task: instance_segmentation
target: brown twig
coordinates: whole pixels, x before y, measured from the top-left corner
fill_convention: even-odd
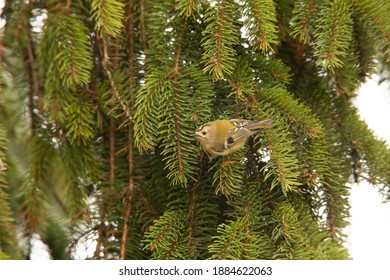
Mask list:
[[[133,203],[133,195],[135,188],[135,184],[133,176],[134,162],[134,148],[133,123],[130,123],[128,130],[129,143],[127,147],[128,147],[128,160],[129,168],[128,183],[128,187],[129,187],[127,196],[123,205],[125,209],[123,230],[121,239],[120,258],[122,260],[124,260],[126,255],[126,250],[127,238],[131,213]],[[133,78],[135,76],[134,65],[134,8],[130,3],[128,6],[127,13],[129,19],[127,26],[129,34],[129,61],[128,68],[130,75],[130,88],[136,85]]]
[[[128,118],[129,120],[133,120],[130,110],[127,104],[122,98],[120,95],[119,91],[112,76],[112,74],[108,67],[109,63],[109,59],[108,48],[104,38],[102,38],[103,52],[103,56],[102,65],[105,72],[109,81],[112,92],[115,99],[118,100],[122,108],[122,109]]]

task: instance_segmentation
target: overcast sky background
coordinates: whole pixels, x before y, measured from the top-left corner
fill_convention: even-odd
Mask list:
[[[346,229],[345,233],[349,235],[347,244],[351,257],[356,260],[372,262],[374,260],[385,260],[389,258],[388,253],[390,250],[390,242],[385,238],[390,235],[390,203],[383,203],[383,197],[378,193],[377,189],[365,182],[360,183],[352,185],[350,198],[351,206],[351,226]],[[359,109],[360,114],[377,136],[385,140],[390,144],[390,83],[384,83],[378,87],[378,77],[374,75],[368,82],[361,87],[354,101],[355,106]],[[30,259],[49,259],[48,253],[44,250],[45,246],[40,240],[37,234],[33,244],[33,252]],[[83,259],[87,257],[87,253],[80,253],[79,258]],[[0,11],[4,5],[4,1],[0,0]],[[0,28],[3,26],[4,22],[0,20]]]
[[[356,260],[363,260],[368,261],[389,259],[390,243],[386,238],[390,233],[390,202],[383,203],[384,199],[374,187],[365,182],[352,185],[350,201],[351,201],[351,226],[347,228],[345,232],[349,234],[347,246],[352,258]],[[383,83],[378,85],[379,76],[374,75],[371,80],[362,85],[354,101],[354,105],[358,108],[361,117],[374,132],[376,136],[386,141],[388,146],[390,142],[390,83]]]

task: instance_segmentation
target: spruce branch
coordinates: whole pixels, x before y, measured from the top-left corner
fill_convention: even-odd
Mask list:
[[[53,173],[57,173],[63,175],[51,179],[53,188],[60,194],[66,207],[66,211],[65,215],[70,218],[73,223],[87,218],[88,210],[87,200],[88,198],[88,186],[96,182],[99,172],[99,167],[96,161],[96,156],[94,153],[94,147],[91,141],[80,142],[76,145],[74,145],[73,141],[66,141],[57,148],[55,155]],[[56,178],[59,181],[63,181],[63,186],[58,188],[55,182]]]
[[[141,37],[141,41],[143,48],[143,50],[146,50],[147,48],[147,38],[146,34],[145,13],[145,4],[144,0],[140,0],[140,15]]]
[[[65,125],[66,130],[67,128],[66,136],[70,136],[71,140],[79,143],[83,141],[83,144],[87,143],[95,134],[95,130],[94,123],[95,125],[94,112],[94,107],[90,100],[85,100],[87,99],[81,96],[77,99],[73,99],[67,111],[67,116],[66,118],[68,122]]]
[[[314,248],[310,245],[310,241],[307,235],[304,234],[298,218],[298,212],[294,209],[290,203],[286,202],[279,204],[277,210],[273,212],[273,219],[277,224],[272,232],[272,238],[277,245],[278,243],[278,249],[275,257],[278,259],[312,259],[314,254]]]
[[[108,52],[108,47],[105,38],[102,38],[103,52],[103,58],[102,65],[106,75],[109,81],[110,86],[112,90],[113,97],[118,101],[121,107],[127,118],[128,119],[124,121],[121,126],[125,124],[129,121],[133,121],[133,117],[129,106],[127,101],[123,99],[120,93],[120,91],[111,71],[109,67],[109,62],[110,60]]]
[[[270,219],[270,210],[267,205],[271,200],[268,190],[258,181],[256,182],[247,182],[245,188],[240,188],[240,194],[233,200],[228,203],[236,210],[229,212],[229,219],[217,227],[217,234],[213,239],[213,243],[209,245],[209,251],[213,254],[210,259],[270,259],[275,249],[275,247],[270,237],[266,231],[267,226],[264,221]]]
[[[164,110],[169,113],[168,118],[160,118],[160,124],[158,125],[159,133],[159,138],[162,143],[161,145],[163,149],[161,154],[166,165],[165,167],[168,171],[167,178],[170,179],[173,185],[181,184],[185,186],[188,182],[188,178],[193,178],[197,172],[196,157],[195,157],[197,149],[190,136],[194,127],[188,122],[193,115],[192,111],[185,110],[185,101],[184,97],[188,96],[188,82],[181,75],[173,78],[163,96],[161,105],[164,106]]]
[[[115,37],[120,34],[123,26],[124,10],[124,5],[122,2],[115,0],[93,0],[91,4],[91,15],[92,19],[96,22],[95,26],[95,30],[99,33],[100,37],[104,37],[109,36]]]
[[[246,59],[238,60],[234,71],[229,79],[229,83],[231,87],[231,90],[239,99],[243,100],[247,95],[251,94],[254,90],[254,84],[255,74],[252,68],[250,68],[248,63]]]
[[[273,84],[276,82],[282,84],[290,84],[292,78],[291,69],[284,62],[279,59],[265,57],[260,55],[255,54],[253,55],[249,55],[246,59],[252,68],[256,75],[256,80],[263,81],[267,84],[268,83]]]
[[[234,260],[243,259],[246,249],[245,247],[253,245],[253,237],[248,234],[245,230],[246,219],[242,218],[235,221],[230,221],[226,224],[222,224],[217,230],[218,235],[214,238],[213,242],[209,247],[209,251],[213,254],[210,259],[215,259]]]
[[[177,145],[176,148],[178,169],[176,173],[180,183],[182,183],[185,185],[186,181],[185,170],[184,164],[182,156],[182,147],[181,143],[182,141],[180,133],[182,129],[180,122],[181,117],[182,118],[181,112],[179,111],[181,104],[179,104],[177,88],[176,83],[177,85],[177,76],[179,73],[179,67],[181,58],[181,54],[180,43],[179,43],[176,50],[175,55],[174,65],[173,72],[173,82],[175,98],[174,102],[175,118],[175,128],[176,134],[175,136]],[[179,40],[182,41],[182,36],[180,36]],[[164,155],[165,151],[161,154]]]
[[[73,18],[66,16],[59,16],[61,17],[56,17],[53,30],[48,29],[48,32],[54,32],[51,39],[50,45],[55,44],[59,44],[56,56],[56,62],[59,68],[59,76],[62,81],[64,87],[74,89],[78,86],[80,86],[88,84],[90,80],[90,71],[92,68],[92,58],[90,48],[90,44],[87,29],[81,20],[77,18]]]
[[[319,16],[316,22],[315,47],[314,55],[317,57],[317,65],[323,65],[324,68],[333,71],[337,68],[341,67],[344,63],[343,59],[345,55],[352,38],[351,4],[343,0],[338,0],[331,2],[320,10]]]
[[[345,141],[349,144],[352,149],[357,151],[362,160],[360,162],[364,169],[355,171],[364,178],[366,178],[368,182],[374,185],[381,184],[387,184],[390,180],[390,164],[388,146],[386,142],[374,136],[373,132],[368,127],[366,123],[359,118],[357,112],[351,110],[343,119],[342,126],[347,133],[344,136],[346,137]]]
[[[183,116],[181,116],[181,112],[180,108],[182,105],[179,99],[179,87],[178,83],[174,79],[171,90],[173,94],[170,98],[164,102],[166,105],[170,99],[173,100],[171,107],[166,109],[171,109],[173,114],[172,117],[174,117],[174,123],[169,124],[170,120],[165,120],[167,125],[165,129],[163,124],[159,126],[161,130],[162,134],[162,138],[164,149],[161,154],[163,155],[165,160],[167,164],[166,169],[167,167],[170,171],[168,174],[168,179],[172,179],[172,182],[174,185],[179,184],[187,185],[187,180],[185,162],[183,158],[183,150],[182,128],[180,120]],[[174,148],[170,143],[174,143]],[[170,154],[172,150],[174,153]],[[164,138],[167,136],[169,138]]]
[[[242,150],[220,158],[219,157],[209,171],[213,172],[213,184],[216,188],[215,192],[218,193],[220,192],[224,195],[230,200],[239,194],[241,186],[242,188],[244,178],[243,177],[245,166],[243,160],[244,151]]]
[[[202,0],[180,0],[178,4],[177,3],[177,8],[180,12],[179,11],[179,16],[183,16],[187,18],[191,16],[191,15],[194,16],[199,13],[199,12],[201,5]]]
[[[303,128],[305,134],[311,137],[315,137],[322,132],[322,127],[320,122],[317,118],[311,111],[311,110],[302,103],[300,103],[286,91],[283,87],[279,86],[275,86],[273,87],[265,87],[258,91],[256,95],[261,103],[266,102],[275,108],[284,113],[291,123],[299,126]]]
[[[296,1],[294,5],[293,16],[290,25],[292,30],[291,34],[294,38],[298,37],[299,41],[304,43],[308,43],[311,41],[311,37],[313,32],[313,27],[316,13],[318,12],[317,4],[317,0],[307,0],[303,1]]]
[[[274,84],[276,89],[278,86],[281,90],[284,86],[284,85],[290,83],[291,76],[289,67],[286,66],[282,61],[275,59],[269,59],[257,54],[250,54],[248,55],[240,56],[235,67],[235,69],[229,79],[229,83],[231,87],[231,91],[235,93],[238,98],[242,101],[250,102],[255,101],[254,95],[256,94],[257,83],[261,83],[269,87]]]
[[[268,144],[267,148],[271,151],[271,159],[261,168],[265,175],[263,180],[271,179],[270,190],[280,184],[282,190],[285,195],[292,190],[297,190],[297,188],[300,184],[298,180],[299,176],[299,171],[296,169],[299,165],[298,161],[295,155],[295,151],[292,145],[292,138],[288,131],[287,131],[283,121],[278,118],[273,118],[271,127],[263,132]]]
[[[380,30],[382,36],[387,39],[387,43],[390,39],[389,37],[390,31],[390,19],[388,15],[390,8],[390,3],[385,0],[381,0],[373,2],[366,0],[354,0],[353,3],[363,11],[364,15],[368,16],[374,22],[377,29]]]
[[[167,211],[159,219],[155,221],[153,225],[149,227],[149,231],[145,233],[145,237],[143,242],[146,242],[145,250],[147,249],[152,252],[156,259],[185,259],[181,252],[183,251],[185,244],[182,239],[183,235],[182,235],[185,230],[185,224],[186,214],[182,211]]]
[[[353,24],[354,44],[356,49],[354,53],[356,54],[357,58],[358,66],[357,75],[360,82],[365,82],[369,74],[374,72],[376,66],[373,58],[375,57],[375,46],[376,44],[374,40],[370,39],[373,34],[378,33],[375,30],[375,23],[360,9],[354,6],[352,18],[353,20]]]
[[[20,253],[17,244],[16,234],[17,229],[13,215],[11,204],[11,198],[9,194],[8,195],[9,184],[6,177],[7,173],[8,165],[6,154],[7,146],[8,142],[5,136],[5,131],[2,123],[0,123],[0,245],[1,251],[0,256],[0,260],[5,259],[16,259],[20,258]]]
[[[332,239],[340,241],[343,235],[341,229],[348,225],[349,207],[339,207],[346,204],[349,194],[349,188],[348,184],[351,173],[350,167],[352,166],[351,157],[346,155],[342,147],[342,137],[337,129],[333,119],[328,117],[322,120],[324,127],[324,133],[316,138],[308,139],[307,154],[310,159],[310,165],[315,174],[312,178],[309,184],[313,189],[309,188],[309,191],[314,191],[313,200],[313,209],[321,220],[326,221],[326,227]]]
[[[205,73],[211,73],[213,81],[223,79],[225,74],[231,74],[236,60],[234,57],[237,52],[232,48],[238,44],[239,32],[238,28],[235,25],[233,18],[233,13],[235,6],[234,1],[228,0],[221,0],[216,3],[215,7],[209,7],[206,12],[204,21],[208,24],[206,28],[203,32],[204,37],[202,41],[202,45],[205,50],[202,57],[202,63],[205,63],[204,70]]]
[[[149,71],[145,78],[145,84],[138,93],[136,97],[135,104],[136,109],[134,117],[135,122],[134,126],[135,134],[135,144],[141,153],[144,152],[151,151],[156,146],[157,140],[157,132],[155,128],[158,126],[158,101],[161,96],[161,91],[166,85],[170,71],[167,69],[154,69]],[[163,71],[167,70],[167,72]]]
[[[244,25],[249,41],[253,46],[253,50],[258,50],[263,53],[270,51],[274,52],[272,45],[277,44],[278,42],[278,38],[276,20],[276,10],[274,2],[271,0],[246,0],[243,5]]]
[[[21,217],[23,217],[25,224],[25,229],[31,233],[36,232],[40,226],[44,224],[48,216],[48,201],[50,196],[50,192],[45,180],[48,176],[50,162],[53,152],[53,148],[44,141],[44,139],[39,138],[35,138],[32,144],[29,166],[30,164],[30,171],[23,185],[19,190],[18,197],[20,200],[20,206],[19,210]]]

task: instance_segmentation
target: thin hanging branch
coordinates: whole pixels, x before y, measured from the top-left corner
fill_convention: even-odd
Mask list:
[[[130,123],[128,127],[128,137],[129,141],[128,150],[128,163],[129,167],[128,184],[127,196],[124,201],[123,206],[125,210],[124,218],[124,222],[122,235],[120,249],[120,254],[119,259],[124,260],[126,256],[126,248],[129,225],[133,204],[133,196],[135,189],[135,184],[133,176],[134,164],[134,142],[133,129],[134,131],[133,123]],[[135,86],[135,82],[134,77],[135,76],[134,63],[135,48],[134,43],[134,8],[132,4],[129,4],[127,10],[128,21],[127,22],[127,29],[129,33],[129,57],[128,68],[130,75],[130,89]]]
[[[33,43],[31,31],[31,26],[29,22],[29,16],[26,16],[31,13],[32,6],[33,4],[33,0],[29,0],[29,2],[26,6],[24,11],[25,17],[25,21],[23,21],[23,25],[25,29],[25,32],[27,36],[27,42],[26,47],[28,64],[30,69],[29,74],[30,79],[29,88],[29,107],[31,122],[31,131],[34,136],[35,130],[36,126],[35,121],[36,120],[35,113],[35,105],[34,96],[38,95],[39,90],[38,81],[35,65],[34,43]]]
[[[146,19],[145,18],[145,5],[144,0],[140,0],[140,18],[141,34],[141,41],[144,52],[147,48],[146,29],[145,24]]]
[[[108,67],[110,59],[109,58],[107,45],[104,39],[102,40],[103,50],[103,58],[102,65],[104,69],[110,84],[114,98],[118,101],[121,107],[128,119],[128,120],[133,121],[133,117],[132,116],[131,111],[128,105],[125,101],[121,96],[114,80],[111,72]]]

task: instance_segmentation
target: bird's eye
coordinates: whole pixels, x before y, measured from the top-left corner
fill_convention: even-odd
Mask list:
[[[208,133],[206,131],[202,131],[202,134],[205,135]]]

